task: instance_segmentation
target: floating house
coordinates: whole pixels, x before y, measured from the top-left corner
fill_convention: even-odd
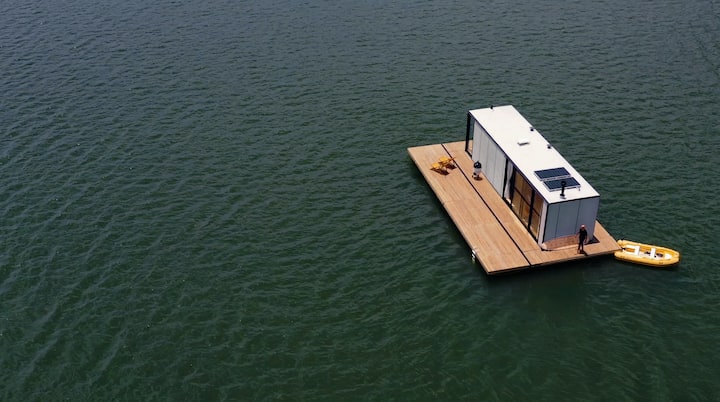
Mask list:
[[[585,224],[590,240],[593,236],[599,207],[599,194],[545,138],[512,105],[470,110],[467,116],[466,151],[471,155],[473,162],[479,162],[486,178],[495,190],[511,207],[514,212],[539,245],[554,239],[576,235],[580,226]]]
[[[464,141],[419,146],[407,148],[411,157],[470,247],[473,259],[480,262],[488,275],[614,253],[619,247],[616,241],[597,220],[600,195],[546,139],[512,106],[498,106],[483,109],[470,110],[467,115],[466,137]],[[577,248],[577,231],[582,224],[586,226],[589,242],[581,253]]]

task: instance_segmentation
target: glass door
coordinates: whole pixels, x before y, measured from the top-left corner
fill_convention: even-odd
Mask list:
[[[513,169],[510,192],[510,204],[513,211],[536,240],[538,238],[540,219],[543,203],[542,199],[536,192],[523,175],[515,169]]]

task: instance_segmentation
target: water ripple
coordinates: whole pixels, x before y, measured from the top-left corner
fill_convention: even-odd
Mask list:
[[[0,258],[0,366],[3,400],[72,399],[334,400],[373,399],[650,399],[717,400],[715,351],[718,322],[713,314],[720,282],[707,241],[717,220],[714,206],[718,118],[715,103],[719,87],[717,9],[706,2],[497,4],[478,14],[467,0],[440,5],[411,0],[390,4],[368,3],[204,2],[34,4],[11,1],[0,6],[0,90],[0,161],[4,174],[0,202],[4,220],[3,249]],[[513,277],[489,278],[472,262],[465,243],[406,153],[406,147],[463,139],[466,109],[504,103],[514,103],[602,194],[600,218],[613,235],[673,246],[683,253],[682,267],[670,272],[641,269],[606,258]]]

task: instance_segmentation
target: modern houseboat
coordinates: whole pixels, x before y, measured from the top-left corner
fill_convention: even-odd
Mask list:
[[[467,115],[466,141],[461,141],[408,148],[409,154],[470,246],[473,258],[479,261],[487,273],[491,274],[613,253],[620,248],[618,244],[597,220],[600,195],[533,125],[511,105],[470,110]],[[577,250],[577,231],[582,224],[586,226],[588,243],[581,254]]]

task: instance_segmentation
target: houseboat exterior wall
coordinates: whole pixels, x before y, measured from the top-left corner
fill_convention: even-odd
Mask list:
[[[472,133],[473,142],[472,153],[472,158],[474,162],[480,162],[484,174],[498,194],[503,195],[503,191],[505,176],[505,169],[507,157],[499,146],[491,137],[478,121],[473,118]]]
[[[596,218],[596,212],[599,207],[599,197],[595,197],[565,202],[561,203],[549,204],[547,210],[547,216],[542,239],[538,240],[546,241],[565,236],[572,235],[578,232],[580,225],[585,225],[588,233],[588,238],[592,239],[594,233]]]

